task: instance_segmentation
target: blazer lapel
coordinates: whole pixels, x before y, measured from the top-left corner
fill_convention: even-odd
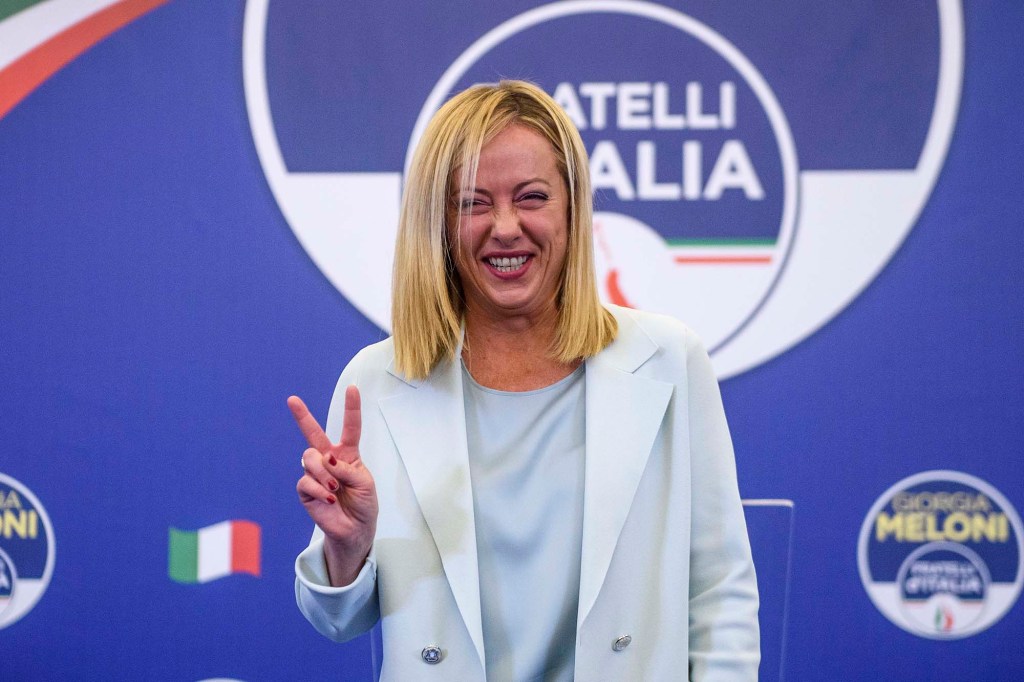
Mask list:
[[[577,628],[580,628],[593,606],[604,582],[614,551],[673,391],[673,384],[633,374],[659,347],[626,315],[618,314],[620,329],[617,340],[600,354],[586,362],[586,451],[582,562]]]
[[[409,389],[380,400],[380,407],[394,442],[405,466],[420,508],[438,550],[446,576],[461,614],[483,664],[484,656],[475,525],[466,433],[461,370],[458,361],[442,363],[424,382],[409,382],[389,368],[390,372],[410,385]]]

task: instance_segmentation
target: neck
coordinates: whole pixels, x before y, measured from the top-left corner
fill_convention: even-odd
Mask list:
[[[514,318],[499,320],[483,318],[467,310],[462,358],[475,381],[490,388],[509,391],[529,391],[550,385],[570,374],[580,362],[561,363],[550,356],[557,326],[557,314],[554,310],[550,314],[532,318]]]

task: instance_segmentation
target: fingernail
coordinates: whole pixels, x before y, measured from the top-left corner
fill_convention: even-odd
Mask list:
[[[329,504],[333,505],[337,501],[334,495],[329,495],[327,499]]]
[[[332,491],[337,491],[337,490],[339,486],[338,482],[333,480],[330,480],[327,487]]]
[[[332,455],[330,455],[328,459],[328,461],[331,466],[336,466],[337,462],[336,458]]]

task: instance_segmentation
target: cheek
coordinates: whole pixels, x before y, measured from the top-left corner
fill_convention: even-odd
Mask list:
[[[452,226],[447,230],[449,248],[456,266],[460,270],[468,264],[475,260],[474,227],[472,216],[462,216],[461,224],[457,215],[448,225]]]
[[[560,224],[556,224],[552,231],[553,237],[553,246],[558,255],[559,259],[564,261],[567,255],[569,243],[568,225],[563,222]]]
[[[460,242],[466,228],[464,221],[460,225],[460,219],[458,214],[449,214],[445,231],[447,243],[450,252],[457,254],[461,250],[461,246]]]

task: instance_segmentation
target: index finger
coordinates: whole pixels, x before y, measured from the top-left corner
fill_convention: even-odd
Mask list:
[[[294,395],[287,398],[287,403],[297,424],[310,446],[323,453],[328,451],[333,445],[315,418],[301,399]]]

